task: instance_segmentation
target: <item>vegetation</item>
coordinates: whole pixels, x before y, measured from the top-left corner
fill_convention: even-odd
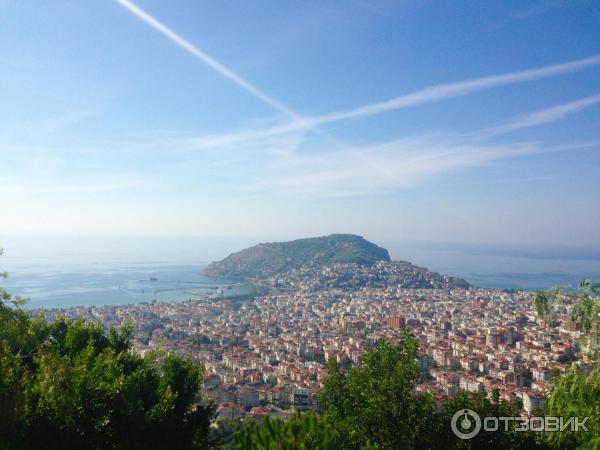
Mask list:
[[[451,421],[454,414],[458,411],[465,409],[470,409],[476,412],[481,418],[488,417],[520,417],[520,407],[500,399],[496,392],[492,399],[487,398],[485,393],[471,394],[461,392],[457,396],[446,399],[443,405],[443,411],[439,420],[434,448],[463,449],[528,449],[545,448],[544,444],[536,440],[536,433],[515,431],[519,424],[515,421],[509,422],[509,430],[504,430],[504,423],[501,423],[498,431],[486,431],[482,428],[476,436],[468,440],[461,440],[456,437],[451,430]]]
[[[476,438],[466,441],[461,440],[452,433],[450,426],[451,419],[456,411],[467,408],[478,412],[482,417],[491,416],[505,417],[519,415],[515,406],[502,401],[493,402],[482,395],[461,394],[445,402],[440,413],[433,399],[429,394],[417,394],[415,387],[420,373],[416,364],[417,342],[405,328],[400,346],[383,341],[365,354],[362,367],[353,367],[344,375],[334,363],[330,362],[330,372],[320,396],[320,401],[325,411],[325,416],[340,432],[340,449],[428,449],[451,448],[535,448],[535,441],[531,434],[514,432],[514,428],[487,433],[482,431]]]
[[[566,418],[571,417],[591,417],[586,423],[589,432],[573,432],[568,429],[561,432],[547,433],[548,442],[555,448],[561,448],[600,449],[600,367],[597,363],[595,368],[588,374],[577,371],[573,372],[559,378],[548,401],[546,415]]]
[[[565,296],[570,300],[569,305],[571,312],[571,320],[582,330],[584,335],[583,344],[585,356],[592,360],[597,360],[600,355],[600,284],[592,282],[591,280],[585,280],[578,285],[577,289],[568,288],[558,288],[548,292],[536,292],[533,304],[534,309],[547,326],[556,324],[555,320],[554,307],[558,304],[562,302]]]
[[[347,374],[343,374],[335,362],[329,361],[329,373],[319,399],[328,417],[341,432],[344,448],[359,448],[376,445],[380,448],[421,448],[429,446],[427,442],[435,409],[435,405],[429,396],[417,397],[415,388],[419,373],[416,361],[417,343],[405,330],[400,347],[383,341],[373,350],[365,354],[362,367],[351,368]]]
[[[27,448],[112,448],[116,449],[143,448],[167,449],[176,448],[203,448],[213,413],[212,406],[201,403],[198,395],[202,370],[189,361],[175,356],[167,356],[161,369],[149,358],[141,358],[130,351],[130,329],[119,333],[113,330],[107,334],[100,325],[90,325],[81,320],[73,322],[62,320],[49,324],[42,319],[30,321],[23,312],[15,312],[9,320],[3,319],[0,330],[0,413],[0,447],[8,449]]]
[[[8,292],[4,288],[0,287],[0,319],[5,319],[9,316],[12,315],[12,311],[11,307],[18,307],[24,304],[26,300],[20,297],[14,297]],[[5,272],[0,272],[0,280],[7,277],[9,275]],[[3,254],[3,250],[4,249],[0,248],[0,256],[4,255]]]
[[[131,329],[105,331],[99,324],[89,324],[82,320],[70,321],[61,319],[49,324],[43,317],[31,320],[25,312],[14,307],[23,303],[23,299],[14,299],[2,289],[0,308],[0,449],[133,449],[137,448],[170,449],[206,448],[209,425],[213,416],[213,406],[200,401],[199,390],[202,374],[201,368],[178,356],[166,356],[161,368],[153,358],[142,358],[131,351]]]
[[[582,348],[584,355],[592,364],[592,369],[587,373],[575,368],[555,381],[553,389],[549,397],[545,414],[549,416],[563,417],[566,421],[569,417],[590,418],[586,423],[589,432],[582,431],[574,432],[568,428],[560,432],[546,433],[545,437],[547,442],[554,448],[600,449],[600,367],[598,363],[598,357],[600,353],[600,284],[587,280],[580,283],[577,290],[569,289],[556,289],[548,293],[539,292],[535,294],[533,307],[544,322],[548,324],[553,313],[553,307],[563,299],[562,294],[566,294],[571,313],[571,319],[583,332]]]
[[[303,414],[296,413],[286,421],[276,418],[264,417],[262,423],[251,421],[246,424],[242,430],[235,435],[235,448],[239,450],[334,450],[342,448],[339,432],[327,419],[311,412]]]
[[[550,300],[548,294],[543,292],[536,292],[533,302],[534,308],[539,317],[543,320],[546,326],[548,326],[548,320],[551,312],[550,305]]]
[[[206,275],[218,277],[267,278],[286,271],[309,265],[319,265],[339,263],[354,263],[366,265],[370,265],[377,261],[391,261],[387,250],[372,243],[359,236],[347,234],[334,234],[328,236],[275,243],[263,243],[232,254],[223,260],[209,265],[205,271]]]

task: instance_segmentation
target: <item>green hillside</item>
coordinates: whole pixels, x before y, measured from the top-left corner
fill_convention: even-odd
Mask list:
[[[391,261],[387,250],[372,243],[360,236],[348,234],[333,234],[328,236],[295,240],[287,242],[263,243],[232,254],[221,261],[214,262],[206,268],[205,274],[216,277],[224,277],[263,278],[304,266],[324,265],[339,263],[353,263],[363,265],[371,265],[377,261]]]

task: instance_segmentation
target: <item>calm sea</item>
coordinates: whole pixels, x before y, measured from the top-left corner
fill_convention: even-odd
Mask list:
[[[209,261],[223,258],[232,252],[254,244],[249,240],[217,239],[135,238],[0,238],[0,247],[5,247],[5,255],[0,258],[0,269],[9,271],[9,278],[0,282],[9,292],[29,298],[28,308],[51,308],[134,303],[146,301],[180,301],[211,295],[223,295],[248,292],[248,287],[237,286],[230,280],[214,280],[201,275],[201,270]],[[600,252],[592,249],[500,247],[402,242],[379,242],[388,249],[393,259],[407,260],[435,271],[464,278],[474,285],[483,287],[534,290],[573,284],[587,277],[600,282]]]
[[[470,283],[476,286],[491,288],[533,290],[541,290],[569,285],[573,286],[585,279],[600,281],[600,249],[595,248],[502,246],[463,244],[438,244],[406,242],[404,243],[389,243],[388,248],[393,258],[404,259],[441,273],[464,278]]]

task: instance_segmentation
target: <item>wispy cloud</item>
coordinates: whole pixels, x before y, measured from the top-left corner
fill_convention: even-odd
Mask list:
[[[514,121],[486,130],[482,134],[485,136],[491,136],[515,131],[561,120],[572,114],[576,113],[590,106],[600,104],[600,94],[597,94],[573,101],[530,113]]]
[[[313,196],[350,196],[389,191],[415,186],[433,176],[452,171],[486,165],[502,159],[526,156],[544,151],[559,151],[564,149],[549,149],[536,143],[488,144],[468,136],[452,136],[445,139],[426,137],[394,140],[382,144],[356,148],[338,145],[333,151],[325,146],[318,151],[314,148],[306,152],[296,151],[304,142],[305,133],[309,131],[317,132],[327,140],[334,140],[324,131],[325,125],[370,117],[398,110],[469,95],[480,91],[568,74],[600,65],[600,55],[557,64],[428,86],[410,93],[353,108],[305,118],[254,85],[178,34],[129,0],[114,0],[120,5],[167,38],[218,73],[281,114],[289,121],[264,128],[250,128],[223,134],[201,136],[185,140],[182,147],[189,149],[222,149],[223,153],[204,153],[199,160],[185,162],[211,168],[213,162],[235,169],[238,189],[299,194]],[[503,132],[556,120],[596,102],[596,95],[567,105],[534,113],[502,127]]]
[[[355,109],[337,112],[318,117],[313,121],[317,123],[325,123],[371,116],[398,109],[415,106],[470,94],[482,90],[555,76],[577,71],[600,64],[600,54],[592,57],[560,64],[546,66],[522,71],[512,72],[489,76],[468,80],[431,86],[409,94],[393,98],[387,101],[368,104]]]
[[[282,113],[292,120],[302,120],[300,116],[289,108],[260,89],[211,56],[207,53],[178,34],[154,17],[139,7],[129,0],[114,0],[119,4],[133,14],[138,18],[172,41],[186,51],[218,73],[258,99],[267,105]]]
[[[383,101],[371,103],[355,108],[306,118],[302,116],[251,83],[204,51],[181,36],[147,12],[129,0],[114,0],[120,5],[141,20],[218,73],[258,99],[286,116],[292,122],[264,129],[240,131],[222,135],[206,135],[189,141],[194,145],[200,147],[216,147],[233,143],[266,138],[299,130],[315,130],[328,140],[339,146],[338,142],[327,133],[316,129],[321,125],[347,120],[369,117],[387,112],[467,95],[478,91],[565,74],[585,69],[600,64],[600,55],[559,64],[551,65],[526,70],[505,73],[456,82],[433,85],[414,92]]]
[[[318,129],[318,124],[307,123],[306,119],[276,99],[257,87],[217,60],[204,51],[181,36],[129,0],[114,0],[119,4],[156,30],[175,43],[180,47],[221,75],[258,99],[262,102],[291,119],[293,124],[292,129],[298,129],[300,128],[309,129],[317,133],[329,142],[337,147],[341,147],[343,145],[331,135],[323,130]]]
[[[309,117],[289,123],[258,130],[243,130],[226,134],[201,136],[190,141],[198,147],[207,147],[224,145],[233,143],[259,139],[303,129],[308,130],[321,125],[348,120],[364,118],[388,112],[468,95],[483,90],[557,76],[586,69],[600,64],[600,54],[591,57],[559,64],[551,65],[526,70],[505,73],[456,82],[434,85],[384,101],[367,104],[356,108],[329,113],[324,115]]]
[[[344,197],[386,192],[414,187],[438,175],[464,169],[488,165],[500,160],[550,152],[571,151],[600,147],[600,142],[579,143],[571,145],[545,146],[539,143],[529,142],[501,145],[462,142],[460,137],[448,137],[444,140],[437,136],[420,138],[395,140],[377,146],[313,155],[297,153],[288,158],[282,158],[276,161],[267,169],[269,176],[263,176],[246,188],[259,191],[275,191],[289,194],[316,197]]]

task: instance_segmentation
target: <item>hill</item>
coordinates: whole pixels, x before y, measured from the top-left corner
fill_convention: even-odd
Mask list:
[[[390,262],[380,261],[370,266],[362,266],[355,264],[337,264],[321,267],[303,267],[269,279],[263,280],[263,284],[275,286],[280,289],[319,291],[325,289],[332,289],[354,290],[364,288],[380,288],[441,289],[470,288],[470,284],[463,279],[439,274],[405,261],[394,261]]]
[[[333,234],[328,236],[302,239],[286,242],[263,243],[232,254],[220,261],[211,263],[204,271],[206,275],[214,277],[232,277],[265,279],[282,273],[308,266],[323,266],[333,264],[353,263],[362,266],[370,266],[378,261],[391,261],[387,250],[372,243],[360,236],[348,234]]]

